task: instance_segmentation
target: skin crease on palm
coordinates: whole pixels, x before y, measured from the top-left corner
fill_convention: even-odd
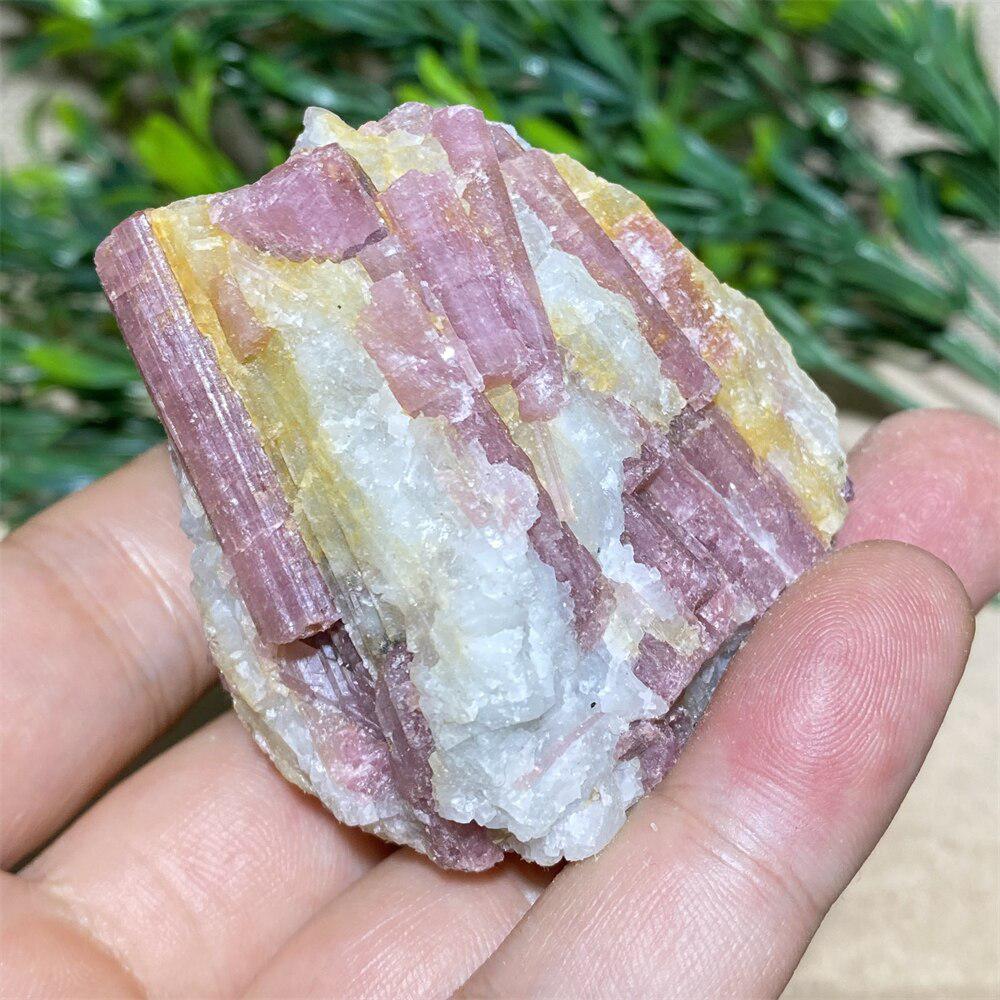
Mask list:
[[[230,713],[168,750],[80,811],[214,680],[187,585],[187,545],[178,528],[178,496],[162,448],[36,517],[3,542],[3,652],[0,841],[6,869],[0,903],[3,997],[219,996],[434,997],[753,997],[778,995],[822,918],[882,834],[924,758],[963,669],[974,629],[973,613],[1000,585],[1000,432],[982,419],[926,410],[895,416],[870,433],[850,457],[857,496],[835,553],[785,593],[741,650],[689,748],[664,782],[634,809],[624,829],[599,856],[554,873],[512,862],[480,876],[441,872],[424,859],[340,826],[313,801],[283,781]]]

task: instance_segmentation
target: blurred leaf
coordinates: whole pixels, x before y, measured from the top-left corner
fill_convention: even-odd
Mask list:
[[[814,31],[828,24],[842,0],[776,0],[778,20],[798,30]]]
[[[140,161],[152,177],[180,197],[217,192],[240,184],[242,180],[234,165],[221,153],[207,147],[175,120],[161,113],[153,113],[148,116],[132,137],[132,145]]]
[[[416,59],[416,72],[421,82],[427,90],[437,98],[437,102],[449,104],[476,104],[475,95],[454,75],[436,52],[429,48],[423,48],[418,51]]]
[[[958,244],[955,224],[995,235],[1000,225],[1000,113],[968,10],[932,0],[339,0],[7,0],[13,16],[4,48],[9,71],[61,82],[36,102],[25,122],[28,163],[3,172],[0,202],[0,285],[6,321],[1,365],[3,518],[13,523],[159,439],[160,431],[98,287],[92,263],[95,246],[118,221],[137,209],[238,184],[282,160],[300,128],[303,104],[328,106],[354,124],[384,115],[395,100],[474,104],[491,118],[515,123],[528,142],[576,157],[598,173],[633,190],[726,281],[758,297],[806,368],[843,378],[895,407],[911,403],[871,373],[866,362],[891,346],[950,363],[995,388],[1000,336],[1000,287]],[[900,155],[883,153],[862,124],[871,99],[889,100],[933,128],[923,147]]]
[[[249,72],[268,90],[277,95],[304,106],[314,105],[327,108],[345,116],[379,117],[388,109],[389,101],[388,93],[370,82],[358,81],[343,81],[337,87],[320,77],[300,68],[295,67],[263,53],[253,53],[248,62]]]
[[[211,111],[216,74],[215,67],[204,61],[196,70],[190,83],[177,94],[177,105],[183,120],[194,135],[203,142],[210,143]]]
[[[49,344],[36,345],[26,348],[23,353],[24,361],[38,369],[42,376],[53,383],[73,388],[105,390],[124,387],[135,381],[135,368],[104,358],[99,358],[85,353],[68,344]]]
[[[715,242],[707,241],[699,244],[697,250],[697,254],[702,261],[721,281],[728,282],[733,281],[740,271],[745,259],[745,252],[742,244],[730,242]]]
[[[978,54],[969,11],[930,0],[910,0],[906,2],[847,3],[838,9],[823,37],[840,50],[862,58],[890,64],[895,72],[895,83],[886,87],[886,93],[912,109],[919,117],[963,140],[970,150],[984,152],[996,164],[1000,155],[1000,112],[987,75]]]
[[[552,152],[566,154],[587,165],[590,158],[590,152],[585,144],[575,135],[567,129],[555,122],[539,116],[524,116],[516,120],[515,127],[520,135],[530,144]]]
[[[98,19],[102,13],[102,5],[100,0],[57,0],[56,7],[62,12],[75,18],[94,20]]]

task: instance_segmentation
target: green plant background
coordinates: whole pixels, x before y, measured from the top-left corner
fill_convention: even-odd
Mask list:
[[[168,0],[11,0],[8,69],[47,82],[25,125],[31,165],[5,170],[2,181],[2,518],[10,525],[148,447],[161,433],[99,291],[92,265],[93,248],[118,221],[136,209],[236,185],[280,162],[295,137],[305,104],[328,106],[353,123],[377,117],[402,100],[476,104],[492,117],[512,122],[530,143],[576,156],[601,174],[635,189],[720,277],[759,299],[810,371],[848,382],[893,408],[911,402],[873,375],[866,361],[896,343],[945,360],[990,386],[997,386],[1000,291],[960,248],[955,230],[998,231],[999,107],[977,52],[972,16],[929,0],[614,0],[497,0],[293,0],[242,2]],[[894,158],[881,155],[858,123],[869,101],[890,102],[937,131],[924,148]],[[55,126],[59,135],[56,152],[40,138]]]

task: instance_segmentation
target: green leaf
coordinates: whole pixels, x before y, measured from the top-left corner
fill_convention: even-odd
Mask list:
[[[499,107],[493,95],[483,88],[469,87],[459,79],[433,49],[423,48],[417,52],[415,68],[420,81],[432,97],[431,104],[465,104],[480,108],[486,117],[496,121],[500,116]]]
[[[478,32],[475,24],[469,22],[464,25],[460,34],[460,50],[462,67],[466,77],[478,87],[485,87],[479,42]]]
[[[567,4],[562,24],[578,49],[597,67],[609,77],[631,91],[636,90],[637,76],[635,65],[616,34],[617,23],[607,16],[601,5],[584,0],[584,2]]]
[[[86,20],[97,20],[103,15],[101,0],[56,0],[55,5],[61,12],[69,16]]]
[[[420,86],[415,84],[406,83],[399,86],[396,90],[396,96],[399,103],[414,102],[432,105],[439,104],[435,96]]]
[[[222,153],[205,145],[174,119],[160,113],[153,113],[148,116],[132,136],[132,146],[140,161],[152,177],[181,198],[223,190],[240,184],[243,180],[234,165]]]
[[[39,408],[25,409],[3,406],[0,409],[0,430],[3,434],[5,451],[35,452],[39,449],[51,447],[76,423],[65,415]]]
[[[745,259],[744,245],[733,242],[702,242],[698,248],[698,255],[702,261],[721,281],[728,282],[733,280],[741,270]]]
[[[538,116],[524,116],[516,120],[515,127],[520,135],[530,144],[554,153],[564,153],[585,164],[590,160],[590,151],[581,139],[559,124],[549,119]]]
[[[476,104],[476,98],[472,91],[455,76],[436,52],[428,47],[418,50],[416,61],[416,71],[420,81],[427,90],[442,102],[450,104]]]
[[[368,82],[346,78],[334,82],[300,67],[286,63],[265,53],[256,52],[250,57],[247,64],[250,74],[268,90],[273,93],[301,105],[313,105],[327,108],[347,117],[379,117],[389,109],[389,95],[383,88]]]
[[[177,105],[182,118],[193,134],[204,143],[210,143],[211,110],[216,76],[214,67],[207,63],[202,63],[194,72],[192,80],[177,94]]]
[[[995,351],[988,353],[975,347],[959,335],[949,332],[945,332],[932,338],[931,347],[938,355],[950,361],[995,392],[1000,391],[1000,355]]]
[[[780,0],[775,4],[778,19],[792,28],[800,31],[813,32],[827,25],[840,5],[841,0]]]
[[[23,351],[23,360],[36,368],[45,379],[56,384],[74,388],[107,390],[126,386],[137,380],[134,367],[109,359],[92,356],[68,344],[47,343],[30,346]]]

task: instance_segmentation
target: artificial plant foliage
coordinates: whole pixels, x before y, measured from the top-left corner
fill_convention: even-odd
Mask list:
[[[718,276],[759,300],[810,371],[845,379],[895,407],[910,402],[871,373],[866,360],[897,344],[952,363],[990,386],[997,384],[1000,290],[959,247],[956,230],[997,231],[1000,114],[976,45],[972,13],[928,0],[778,0],[614,0],[501,0],[261,0],[252,3],[187,0],[14,0],[8,49],[10,69],[50,81],[25,125],[31,163],[4,171],[2,204],[4,339],[2,376],[4,519],[11,524],[147,447],[160,433],[98,289],[91,258],[99,239],[132,210],[252,180],[284,157],[300,126],[303,105],[322,104],[354,123],[380,116],[401,100],[475,104],[490,117],[513,122],[531,143],[577,157],[600,174],[635,189]],[[924,146],[893,157],[881,154],[861,123],[869,101],[889,102],[934,131]],[[56,152],[39,137],[54,124],[60,137]]]

